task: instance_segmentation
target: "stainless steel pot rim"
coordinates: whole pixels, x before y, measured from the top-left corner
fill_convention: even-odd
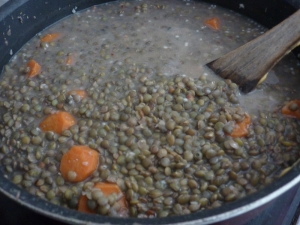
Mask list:
[[[106,217],[95,215],[91,215],[77,212],[77,211],[54,205],[51,203],[40,198],[30,194],[25,190],[20,188],[13,184],[5,178],[0,176],[0,191],[10,198],[16,201],[20,204],[32,210],[48,217],[73,224],[84,224],[88,225],[105,224],[172,224],[193,225],[198,224],[205,225],[226,220],[227,219],[235,217],[251,211],[270,202],[277,197],[286,192],[296,185],[300,183],[300,174],[298,175],[278,188],[277,188],[275,184],[270,186],[274,190],[271,192],[265,188],[255,193],[240,200],[245,202],[249,201],[248,204],[240,204],[239,199],[235,202],[229,203],[220,207],[222,212],[213,214],[215,213],[213,211],[218,209],[207,210],[197,213],[186,215],[163,218],[148,219],[130,218],[120,218]],[[248,200],[252,197],[258,199],[252,202]],[[209,216],[201,215],[204,211],[208,212]],[[230,207],[235,204],[239,204],[241,205],[237,207]],[[226,212],[226,208],[233,208],[228,210]],[[257,198],[255,195],[262,196]],[[8,186],[11,188],[3,187],[3,186]]]
[[[248,204],[248,205],[243,206],[219,215],[214,216],[203,219],[203,225],[209,224],[213,221],[214,222],[219,222],[223,220],[225,219],[223,218],[229,218],[237,216],[243,214],[261,206],[267,203],[268,203],[277,197],[291,189],[293,187],[300,182],[300,175],[296,177],[292,180],[292,181],[283,186],[275,191],[264,197]]]

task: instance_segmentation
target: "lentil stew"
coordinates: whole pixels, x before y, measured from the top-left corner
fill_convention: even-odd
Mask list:
[[[4,143],[1,147],[1,163],[8,178],[33,194],[59,205],[77,209],[80,197],[87,196],[87,208],[103,215],[142,217],[161,217],[186,214],[205,209],[210,209],[252,193],[272,182],[283,169],[291,165],[299,158],[299,125],[296,119],[281,115],[280,108],[289,100],[299,96],[290,84],[278,86],[276,82],[281,79],[280,73],[298,74],[299,69],[291,57],[271,74],[271,79],[252,95],[241,96],[235,84],[212,77],[202,65],[207,61],[259,35],[266,29],[234,13],[203,3],[175,1],[170,5],[169,1],[147,2],[134,1],[96,6],[60,22],[39,34],[16,55],[6,67],[1,82],[1,107],[3,111],[1,133]],[[75,145],[83,145],[100,153],[98,167],[86,181],[70,184],[60,173],[61,158]],[[58,132],[54,130],[42,131],[38,127],[45,118],[63,111],[74,116],[76,123]],[[102,189],[93,188],[100,182],[114,183],[122,190],[106,195]],[[216,15],[220,19],[220,27],[217,31],[206,26],[204,21]],[[26,63],[33,59],[41,66],[34,78],[28,75],[33,70]],[[245,123],[246,134],[232,135],[238,125]],[[42,41],[46,36],[59,32],[58,37],[48,42]],[[236,31],[236,20],[244,21],[246,28]],[[77,176],[76,172],[70,170],[66,175],[72,179]],[[126,200],[126,208],[120,206],[120,198]],[[258,101],[249,108],[254,99]],[[299,110],[293,105],[290,110]],[[284,96],[277,90],[285,91]]]

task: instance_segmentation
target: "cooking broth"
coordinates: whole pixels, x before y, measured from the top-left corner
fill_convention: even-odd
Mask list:
[[[145,0],[108,3],[90,8],[82,12],[78,12],[39,33],[18,52],[5,67],[0,84],[0,104],[2,112],[0,130],[2,140],[0,158],[3,172],[8,179],[35,195],[59,205],[84,212],[112,216],[148,218],[187,214],[201,210],[214,208],[243,197],[264,187],[278,178],[283,170],[299,159],[299,124],[297,119],[281,114],[282,107],[299,96],[299,62],[291,55],[285,58],[270,72],[268,79],[249,95],[240,94],[237,85],[214,75],[204,65],[264,33],[266,29],[251,20],[231,11],[201,2],[187,1],[149,1]],[[78,180],[81,170],[89,166],[90,161],[82,161],[81,165],[65,171],[61,168],[62,160],[74,147],[97,153],[97,167],[82,180]],[[214,18],[220,24],[214,29],[207,25],[207,20]],[[292,112],[300,111],[295,103],[289,107]],[[65,111],[63,118],[56,116]],[[80,161],[79,155],[74,161]]]

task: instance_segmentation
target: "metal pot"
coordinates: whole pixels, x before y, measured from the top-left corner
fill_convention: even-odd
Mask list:
[[[0,192],[18,203],[32,210],[52,218],[69,223],[76,224],[103,224],[105,223],[114,224],[207,224],[216,223],[220,221],[227,220],[229,224],[235,224],[236,219],[242,216],[248,215],[248,218],[260,212],[264,207],[278,197],[300,183],[300,165],[297,164],[286,174],[282,177],[263,189],[246,197],[214,209],[202,211],[188,215],[163,218],[148,219],[126,218],[114,218],[80,213],[76,211],[57,206],[30,194],[12,183],[0,172]],[[3,67],[16,52],[31,38],[37,33],[53,23],[66,16],[72,14],[72,10],[78,11],[93,5],[108,2],[104,0],[68,0],[60,1],[56,0],[48,1],[22,0],[14,0],[7,3],[0,8],[0,29],[1,33],[0,44],[0,71],[2,71]],[[219,0],[205,0],[208,2],[222,6],[236,11],[250,17],[266,27],[272,27],[300,8],[300,0],[289,0],[289,2],[282,0],[275,1],[271,0],[260,1],[258,0],[242,0],[244,1],[230,0],[225,1]],[[293,52],[300,58],[300,47]]]

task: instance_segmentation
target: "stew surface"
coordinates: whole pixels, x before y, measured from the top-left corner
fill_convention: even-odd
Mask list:
[[[300,129],[298,120],[300,116],[299,85],[299,62],[290,54],[270,72],[267,80],[248,95],[240,94],[237,85],[228,80],[223,80],[212,74],[204,65],[209,62],[251,40],[266,31],[264,27],[236,13],[205,3],[190,1],[145,0],[141,1],[121,1],[95,6],[82,12],[73,10],[74,14],[39,33],[18,52],[5,67],[0,82],[0,103],[1,113],[0,136],[0,158],[1,168],[6,177],[32,194],[59,205],[84,212],[112,216],[148,218],[188,214],[217,207],[255,192],[271,183],[299,158]]]

